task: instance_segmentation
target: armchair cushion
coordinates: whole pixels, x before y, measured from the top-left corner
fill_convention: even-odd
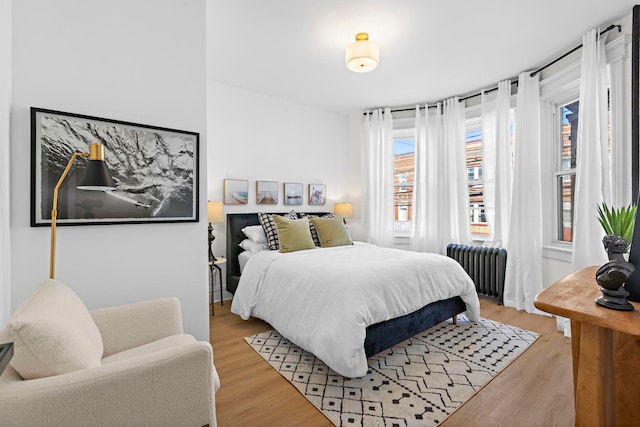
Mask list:
[[[87,308],[75,293],[65,285],[52,279],[46,279],[30,297],[19,306],[9,320],[4,335],[14,342],[14,356],[10,365],[25,379],[33,379],[62,374],[93,367],[100,366],[103,353],[103,343],[100,333]]]
[[[155,341],[117,353],[102,359],[102,364],[107,364],[129,359],[140,356],[164,350],[171,348],[183,346],[197,342],[193,336],[186,334],[179,334],[159,339]]]
[[[90,313],[100,332],[104,347],[104,357],[155,341],[159,339],[183,333],[183,328],[180,301],[176,298],[170,297],[144,301],[123,305],[90,310]]]

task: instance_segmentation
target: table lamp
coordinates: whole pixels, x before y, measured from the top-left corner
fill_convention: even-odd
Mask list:
[[[89,153],[83,152],[75,152],[72,156],[54,188],[51,216],[51,243],[50,266],[50,278],[54,280],[55,272],[56,227],[58,196],[59,189],[73,164],[78,157],[90,157],[81,181],[77,188],[82,190],[101,191],[115,190],[115,184],[109,173],[104,160],[104,146],[99,143],[91,143],[89,149]]]
[[[213,229],[212,223],[219,223],[224,221],[223,206],[222,202],[218,201],[209,201],[207,206],[208,210],[208,223],[209,221],[208,230],[209,252],[209,258],[210,262],[215,262],[216,259],[212,251],[212,243],[215,238],[213,234],[214,227]]]
[[[346,225],[346,218],[352,218],[353,216],[353,207],[351,203],[341,202],[339,203],[335,203],[334,208],[334,210],[335,214],[340,215],[343,219],[343,220]]]

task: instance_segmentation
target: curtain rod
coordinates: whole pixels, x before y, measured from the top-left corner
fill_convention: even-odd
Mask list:
[[[533,77],[540,72],[561,60],[583,47],[583,44],[580,44],[564,54],[536,70],[531,73],[529,77]],[[618,32],[621,32],[621,25],[612,24],[603,31],[599,33],[599,37],[610,31],[616,28],[618,29]]]
[[[543,66],[534,71],[530,75],[530,77],[533,77],[540,72],[561,60],[573,53],[579,49],[584,45],[580,44],[564,54]],[[467,100],[471,98],[479,96],[484,93],[485,94],[498,90],[497,85],[496,87],[489,89],[481,91],[477,93],[460,98],[459,101],[462,102]],[[598,34],[601,36],[612,30],[617,28],[619,33],[621,30],[621,25],[613,24]],[[397,108],[395,109],[391,109],[391,112],[415,111],[415,108]],[[513,78],[511,84],[518,84],[518,80]],[[431,105],[426,108],[436,108],[436,105]],[[369,112],[363,112],[363,116],[364,115],[372,114]],[[420,107],[418,108],[422,109],[425,107]]]
[[[480,92],[475,94],[469,95],[459,99],[459,102],[462,102],[468,99],[485,94],[498,90],[498,86],[492,88],[480,91]],[[392,108],[390,111],[393,113],[398,112],[411,111],[415,111],[415,108]],[[426,107],[430,109],[433,108],[437,108],[437,104],[443,101],[439,101],[432,105]],[[511,79],[511,85],[517,85],[519,81]],[[364,116],[372,113],[364,111],[363,114]],[[425,107],[419,105],[419,109],[424,109]]]
[[[413,108],[393,108],[390,110],[392,113],[408,111],[415,111],[415,107]],[[363,115],[367,115],[372,114],[372,111],[367,111],[363,112]],[[436,105],[431,105],[426,108],[436,108]],[[425,108],[424,106],[417,107],[421,110]],[[374,110],[382,107],[377,107],[379,108],[372,108],[369,110]]]
[[[468,99],[475,97],[495,91],[497,91],[499,87],[497,85],[496,87],[489,89],[483,90],[477,93],[470,95],[464,97],[459,99],[459,102],[462,102]],[[516,77],[515,79],[511,79],[511,85],[518,85],[518,81]]]

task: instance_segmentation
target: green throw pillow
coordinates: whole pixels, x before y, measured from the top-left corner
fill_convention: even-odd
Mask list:
[[[351,245],[353,244],[349,233],[343,222],[343,218],[337,215],[333,218],[311,218],[310,220],[316,228],[321,247],[329,247]]]
[[[308,218],[304,218],[295,220],[290,219],[274,214],[273,219],[276,225],[280,246],[280,253],[291,252],[308,249],[314,249],[315,247],[310,231]]]

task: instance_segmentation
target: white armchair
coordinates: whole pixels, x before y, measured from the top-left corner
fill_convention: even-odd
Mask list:
[[[0,425],[23,426],[43,425],[62,426],[216,426],[214,393],[219,389],[219,379],[213,363],[212,347],[208,342],[199,342],[183,332],[179,301],[173,297],[90,311],[88,317],[77,304],[85,305],[67,287],[53,280],[47,280],[34,294],[17,309],[0,336],[0,342],[14,341],[14,358],[0,378]],[[102,341],[96,343],[96,329]],[[96,359],[96,347],[100,357]]]

